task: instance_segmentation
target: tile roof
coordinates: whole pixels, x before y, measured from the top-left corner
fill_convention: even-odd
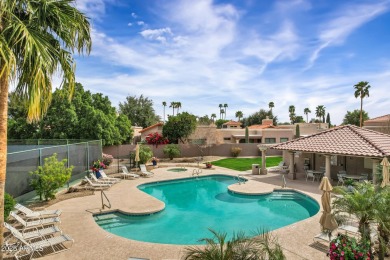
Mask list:
[[[239,125],[239,126],[243,124],[240,122],[235,121],[231,120],[227,122],[222,125]]]
[[[390,120],[390,114],[386,115],[385,115],[374,118],[364,121],[364,123],[369,122],[386,122]]]
[[[161,122],[159,122],[155,124],[145,128],[139,131],[139,133],[142,133],[155,127],[161,126],[165,124]]]
[[[303,137],[272,146],[273,149],[298,151],[341,155],[371,157],[379,157],[390,156],[390,135],[351,125],[343,125],[315,134],[309,136]]]

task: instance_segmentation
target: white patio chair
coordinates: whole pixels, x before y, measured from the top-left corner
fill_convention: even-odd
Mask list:
[[[19,212],[21,212],[26,219],[42,218],[51,217],[57,217],[61,215],[62,211],[60,210],[48,210],[34,211],[18,203],[13,207]]]
[[[114,182],[120,182],[121,180],[122,179],[112,177],[108,177],[104,171],[102,170],[100,170],[100,172],[102,176],[103,180],[106,180]]]
[[[311,170],[305,170],[306,174],[306,181],[307,183],[308,178],[312,178],[312,182],[314,182],[315,178],[316,178],[313,171]]]
[[[105,183],[95,183],[91,181],[88,177],[85,177],[85,179],[91,188],[96,189],[100,189],[107,188],[111,187],[111,184]]]
[[[342,184],[340,185],[343,186],[344,186],[344,177],[342,176],[345,176],[341,174],[337,174],[338,180],[338,185]]]
[[[275,166],[267,168],[267,170],[268,172],[281,171],[283,170],[284,162],[282,161],[276,166]]]
[[[145,164],[141,164],[140,166],[141,172],[141,176],[146,177],[153,177],[154,175],[154,173],[147,171],[146,166]]]
[[[95,175],[93,173],[91,174],[90,175],[91,180],[95,183],[105,184],[109,184],[111,185],[117,183],[116,181],[112,181],[101,179],[97,179]]]
[[[10,216],[12,216],[17,222],[23,226],[22,228],[23,232],[26,230],[31,229],[33,228],[37,230],[39,226],[40,227],[42,228],[49,225],[53,225],[57,223],[61,223],[60,219],[59,217],[49,218],[39,219],[27,222],[14,212],[10,212]]]
[[[30,231],[28,232],[20,233],[22,237],[26,240],[29,240],[39,238],[43,238],[47,236],[51,236],[54,234],[58,233],[62,234],[62,231],[56,226],[51,226],[43,229],[39,229]],[[5,222],[4,221],[4,226],[11,232],[19,231],[16,228],[9,224]]]
[[[122,172],[120,173],[124,178],[125,180],[126,178],[127,177],[133,179],[139,178],[141,176],[139,175],[134,173],[130,173],[125,166],[121,166]]]

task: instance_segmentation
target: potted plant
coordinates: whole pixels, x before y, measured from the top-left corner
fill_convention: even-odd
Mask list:
[[[211,162],[206,162],[205,165],[206,163],[206,168],[212,168],[212,166]]]

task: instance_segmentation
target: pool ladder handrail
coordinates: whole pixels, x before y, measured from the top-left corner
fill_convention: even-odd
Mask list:
[[[200,176],[198,175],[202,173],[202,169],[200,168],[198,169],[193,169],[193,171],[192,176],[196,176],[194,175]]]
[[[287,186],[286,180],[284,175],[282,175],[282,188],[286,188]]]
[[[103,211],[105,207],[109,208],[110,210],[111,206],[111,203],[107,196],[104,192],[105,191],[101,190],[101,199],[102,205],[102,209]],[[108,204],[108,205],[104,203],[104,198],[107,200]]]
[[[240,174],[239,173],[236,177],[237,180],[239,185],[241,185],[241,183],[245,184],[245,182],[246,181],[242,180],[242,175]]]

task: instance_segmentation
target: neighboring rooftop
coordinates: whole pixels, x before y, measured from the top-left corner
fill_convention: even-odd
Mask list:
[[[390,114],[386,114],[388,115],[385,115],[374,118],[364,121],[364,124],[368,123],[377,122],[389,122],[390,120]]]
[[[145,128],[139,131],[139,133],[142,133],[146,131],[154,128],[159,126],[163,126],[164,124],[163,122],[159,122],[155,124]]]
[[[368,157],[381,157],[390,156],[390,135],[385,134],[351,125],[345,125],[336,127],[319,133],[285,142],[272,147],[273,149],[320,153],[342,155]]]

